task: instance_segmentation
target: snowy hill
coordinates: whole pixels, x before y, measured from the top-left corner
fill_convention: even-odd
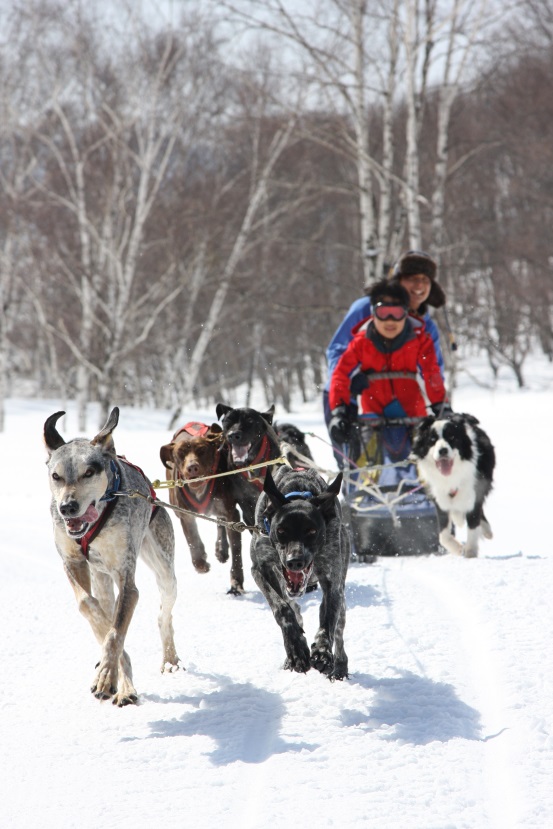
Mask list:
[[[498,458],[495,487],[486,510],[495,539],[482,542],[479,560],[443,556],[378,560],[374,565],[352,564],[348,575],[346,641],[351,679],[332,684],[314,670],[303,676],[281,671],[284,654],[280,631],[249,573],[249,539],[243,538],[247,595],[237,598],[227,595],[229,568],[211,557],[211,573],[199,576],[193,569],[182,533],[176,519],[178,599],[175,611],[175,639],[186,671],[162,676],[156,619],[158,598],[152,575],[142,564],[138,570],[139,603],[126,641],[141,704],[120,710],[96,700],[88,690],[99,651],[86,621],[80,617],[52,540],[41,428],[47,416],[61,407],[58,401],[9,400],[5,433],[0,436],[2,511],[0,605],[4,675],[0,696],[2,739],[0,826],[12,829],[93,829],[165,827],[268,829],[331,827],[362,829],[540,829],[553,824],[553,661],[550,638],[553,621],[553,547],[548,525],[553,447],[547,425],[553,413],[553,372],[548,365],[537,367],[526,390],[517,390],[507,378],[493,392],[466,381],[455,395],[455,409],[475,414],[494,442]],[[123,409],[115,437],[117,450],[142,467],[152,479],[163,476],[158,447],[169,439],[168,412]],[[308,438],[317,462],[326,469],[334,466],[318,402],[279,416],[322,438]],[[319,590],[301,600],[308,642],[316,630]],[[73,406],[61,431],[66,438],[77,435]],[[215,420],[214,412],[188,411],[185,419]],[[213,547],[214,529],[208,524],[200,530]]]

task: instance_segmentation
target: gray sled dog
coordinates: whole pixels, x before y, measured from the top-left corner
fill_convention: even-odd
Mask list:
[[[286,654],[284,668],[298,672],[306,672],[312,667],[332,679],[342,680],[348,676],[348,662],[343,640],[346,613],[345,582],[350,553],[350,543],[347,529],[343,523],[338,499],[342,478],[342,473],[328,486],[315,470],[296,470],[284,466],[279,468],[274,477],[267,471],[264,487],[256,508],[256,525],[267,533],[254,535],[251,545],[252,575],[267,601],[282,632]],[[318,580],[323,593],[319,614],[319,627],[310,650],[305,637],[300,609],[296,600],[303,595],[312,576]]]
[[[114,704],[120,706],[136,703],[138,696],[133,684],[131,662],[124,648],[124,642],[138,599],[135,577],[136,562],[139,553],[154,572],[161,596],[161,609],[158,621],[162,643],[162,672],[177,670],[180,666],[173,639],[172,613],[177,591],[174,567],[174,535],[171,520],[164,508],[153,506],[143,498],[118,496],[116,492],[135,491],[148,495],[153,490],[141,470],[116,455],[112,434],[118,422],[119,410],[115,406],[102,430],[92,440],[78,438],[65,442],[56,429],[56,421],[66,413],[58,411],[47,419],[44,426],[44,440],[49,455],[47,465],[52,496],[51,507],[55,543],[76,598],[80,611],[89,622],[102,650],[91,689],[96,698],[103,700],[111,698]],[[114,582],[118,589],[117,600],[114,595]]]

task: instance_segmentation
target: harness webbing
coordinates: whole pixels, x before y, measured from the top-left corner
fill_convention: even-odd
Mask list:
[[[258,464],[269,460],[271,449],[269,439],[267,435],[264,435],[258,452],[252,463],[252,465]],[[267,467],[263,466],[257,475],[252,474],[251,470],[245,470],[241,473],[247,478],[247,480],[258,488],[261,493],[263,489],[264,480],[267,472]]]

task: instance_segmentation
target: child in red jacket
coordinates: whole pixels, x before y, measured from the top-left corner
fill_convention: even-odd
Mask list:
[[[426,333],[423,321],[409,315],[409,294],[401,285],[382,280],[373,285],[370,294],[373,316],[359,324],[358,329],[336,366],[331,379],[329,397],[331,413],[330,430],[332,439],[338,443],[347,442],[351,429],[346,407],[351,398],[350,385],[352,375],[361,370],[367,377],[368,385],[361,393],[360,409],[362,413],[388,417],[422,417],[427,414],[425,401],[417,379],[417,372],[421,373],[432,409],[443,416],[451,413],[432,338]]]

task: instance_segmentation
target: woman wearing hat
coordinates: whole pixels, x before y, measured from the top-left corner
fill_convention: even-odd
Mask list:
[[[427,252],[415,250],[410,250],[402,255],[392,270],[389,279],[392,284],[398,284],[405,288],[409,296],[409,314],[424,322],[425,329],[432,339],[438,365],[443,377],[444,371],[444,361],[439,339],[438,327],[428,312],[428,305],[438,308],[445,306],[446,300],[444,291],[436,280],[437,264]],[[353,303],[332,338],[326,352],[328,367],[328,377],[323,394],[325,420],[328,428],[330,418],[330,410],[328,396],[332,375],[338,361],[352,339],[352,330],[373,313],[368,288],[367,294]],[[350,419],[353,421],[357,415],[357,395],[363,391],[364,375],[358,375],[358,379],[352,384],[352,398],[349,408]],[[340,467],[344,463],[341,454],[335,454]]]

